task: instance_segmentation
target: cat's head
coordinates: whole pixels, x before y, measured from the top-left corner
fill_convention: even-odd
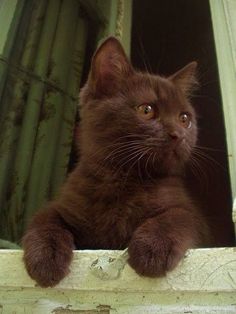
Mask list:
[[[192,62],[176,73],[168,77],[164,77],[136,71],[129,61],[119,41],[115,37],[110,37],[99,46],[93,57],[88,80],[81,92],[80,98],[81,114],[81,157],[89,162],[88,157],[100,166],[111,167],[118,170],[124,170],[133,173],[138,172],[143,176],[158,173],[167,173],[174,174],[181,170],[190,157],[192,149],[196,143],[197,135],[196,115],[189,101],[192,89],[196,83],[195,74],[196,62]]]

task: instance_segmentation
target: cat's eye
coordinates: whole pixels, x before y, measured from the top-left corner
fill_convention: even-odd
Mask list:
[[[180,123],[184,126],[182,127],[189,128],[190,128],[192,123],[191,122],[191,118],[189,114],[185,112],[184,112],[179,115],[179,119]]]
[[[154,118],[155,114],[155,109],[154,111],[153,105],[149,104],[142,104],[137,107],[137,111],[139,115],[143,118],[147,120]]]

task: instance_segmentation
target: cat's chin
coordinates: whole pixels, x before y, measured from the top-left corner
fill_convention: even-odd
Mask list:
[[[179,154],[175,151],[173,151],[166,156],[166,158],[164,158],[162,163],[160,169],[163,174],[172,175],[180,175],[185,167],[186,161],[183,160],[183,157],[179,156]]]

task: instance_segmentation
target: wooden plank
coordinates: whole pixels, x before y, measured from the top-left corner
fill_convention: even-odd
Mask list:
[[[0,310],[2,308],[4,313],[15,313],[10,311],[17,308],[17,313],[102,313],[164,313],[236,313],[236,248],[217,248],[215,249],[204,249],[190,250],[178,267],[164,278],[152,279],[138,276],[126,263],[126,254],[121,251],[75,251],[70,274],[57,287],[44,289],[38,287],[27,275],[22,260],[22,251],[6,250],[0,251]]]

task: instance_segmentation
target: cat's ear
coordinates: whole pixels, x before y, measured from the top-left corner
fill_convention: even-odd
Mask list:
[[[174,74],[169,77],[169,79],[182,89],[182,90],[186,95],[190,95],[193,90],[198,86],[198,81],[196,75],[197,62],[195,61],[193,61],[185,66],[185,67],[181,69]]]
[[[129,61],[119,40],[114,37],[109,37],[101,44],[93,56],[89,78],[89,83],[93,90],[97,95],[111,95],[115,92],[121,87],[121,83],[126,79],[127,79],[129,75],[133,73],[133,69],[131,64]]]

